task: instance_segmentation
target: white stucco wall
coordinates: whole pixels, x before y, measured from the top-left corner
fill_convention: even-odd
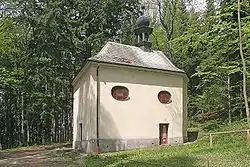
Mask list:
[[[101,107],[100,114],[100,138],[107,139],[113,138],[114,139],[136,139],[159,138],[159,123],[169,123],[168,138],[183,137],[183,102],[185,102],[183,99],[183,76],[156,72],[152,72],[140,70],[128,69],[113,67],[102,67],[100,69],[100,79],[101,83],[100,94]],[[130,94],[130,100],[126,101],[116,101],[111,95],[111,88],[118,85],[128,87]],[[168,90],[172,95],[172,103],[168,104],[163,104],[158,101],[157,94],[163,90]]]
[[[95,76],[96,69],[95,67],[91,67],[87,69],[87,70],[79,79],[75,84],[74,87],[73,94],[74,92],[73,98],[74,96],[73,107],[73,141],[80,141],[81,140],[80,133],[80,128],[79,124],[82,123],[82,140],[87,140],[91,139],[96,138],[96,123],[95,119],[96,115],[96,75]],[[75,148],[75,143],[73,142],[73,148]]]
[[[186,112],[186,105],[187,101],[183,97],[186,93],[186,84],[183,75],[177,75],[160,72],[156,72],[126,68],[121,68],[114,66],[100,65],[99,73],[100,83],[100,131],[99,135],[100,139],[142,139],[159,138],[159,123],[169,123],[168,136],[170,138],[176,138],[186,136],[186,125],[184,119],[186,116],[182,111]],[[96,65],[92,65],[86,71],[78,80],[74,85],[74,104],[73,108],[74,112],[73,141],[80,141],[79,130],[79,123],[82,123],[83,129],[83,140],[96,139],[96,82]],[[113,98],[111,94],[111,89],[115,86],[124,86],[128,88],[130,100],[126,101],[118,101]],[[162,104],[158,101],[157,94],[163,90],[168,90],[172,95],[172,103],[168,104]]]

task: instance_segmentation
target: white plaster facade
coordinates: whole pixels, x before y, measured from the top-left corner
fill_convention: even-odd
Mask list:
[[[159,144],[159,123],[168,123],[168,136],[169,144],[181,144],[186,139],[187,93],[187,79],[185,74],[159,70],[125,66],[104,63],[88,62],[73,82],[74,89],[73,118],[73,147],[77,149],[82,149],[88,153],[95,152],[97,143],[99,140],[101,152],[114,151],[147,147],[154,146]],[[129,95],[130,99],[127,101],[119,101],[114,99],[111,94],[111,89],[115,86],[126,86],[129,90]],[[163,90],[170,91],[172,101],[169,105],[160,103],[157,97],[158,93]],[[98,105],[97,95],[97,67],[99,66],[99,84],[100,95]],[[97,120],[99,121],[99,137],[97,142]],[[82,124],[82,133],[81,131],[79,124]],[[97,111],[100,116],[97,118]],[[97,110],[97,104],[100,110]]]

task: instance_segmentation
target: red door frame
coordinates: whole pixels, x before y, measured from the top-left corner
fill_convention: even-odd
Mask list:
[[[159,145],[167,145],[168,143],[168,130],[169,124],[167,123],[160,123],[159,126]]]

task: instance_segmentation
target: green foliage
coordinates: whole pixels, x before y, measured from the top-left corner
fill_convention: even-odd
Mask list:
[[[242,90],[242,65],[239,53],[239,49],[237,13],[237,6],[236,2],[226,1],[222,2],[219,9],[215,9],[212,0],[207,0],[208,6],[204,14],[197,17],[196,13],[190,12],[190,20],[191,26],[184,35],[173,39],[173,58],[177,65],[179,67],[185,70],[190,79],[188,93],[189,91],[189,118],[201,121],[208,120],[227,120],[229,111],[235,120],[244,117],[244,110]],[[249,60],[249,51],[247,48],[249,42],[248,31],[250,28],[248,23],[249,21],[249,8],[246,7],[250,5],[248,1],[244,1],[242,4],[242,9],[241,13],[244,37],[244,54],[247,60]],[[248,73],[249,71],[249,61],[247,61]],[[202,24],[203,21],[206,24]]]
[[[152,41],[151,39],[153,49],[164,51],[166,51],[166,47],[167,39],[161,34],[164,34],[164,30],[160,27],[159,27],[156,25],[154,25],[154,30],[152,36]]]
[[[14,0],[1,2],[0,37],[0,142],[4,148],[10,148],[15,146],[70,141],[72,137],[72,92],[71,81],[86,62],[86,59],[96,54],[108,40],[117,41],[127,44],[133,44],[133,34],[134,22],[138,15],[138,9],[140,4],[138,0],[114,0],[92,1],[85,0],[63,1],[57,0],[39,1],[27,1]],[[245,117],[242,90],[242,66],[239,54],[238,39],[237,6],[235,1],[223,0],[218,6],[214,6],[214,0],[207,0],[207,10],[198,12],[187,7],[184,0],[176,1],[162,1],[159,17],[154,19],[152,26],[154,30],[152,37],[153,49],[162,50],[173,61],[176,66],[185,70],[190,80],[188,87],[189,100],[188,109],[188,118],[199,123],[214,120],[214,122],[207,126],[207,131],[217,127],[218,122],[224,122],[229,121],[229,110],[233,121]],[[241,1],[241,12],[243,35],[243,51],[245,56],[248,73],[250,69],[250,18],[249,1]],[[248,89],[250,90],[250,82],[248,77]]]
[[[204,122],[190,121],[189,123],[189,127],[193,129],[199,129],[201,133],[215,132],[222,131],[228,131],[245,130],[250,129],[250,126],[247,124],[246,119],[242,119],[242,120],[232,122],[231,124],[227,123],[228,122],[212,120]]]
[[[201,130],[198,128],[189,128],[188,127],[187,132],[199,132]]]
[[[105,43],[109,40],[121,40],[122,42],[131,44],[133,23],[138,14],[139,1],[135,0],[128,1],[124,0],[115,0],[93,1],[85,0],[63,1],[58,0],[40,1],[24,1],[14,0],[12,1],[3,1],[0,6],[3,7],[3,16],[0,21],[0,143],[4,149],[19,146],[57,142],[72,141],[72,89],[71,82],[77,73],[85,63],[86,59],[96,54]]]

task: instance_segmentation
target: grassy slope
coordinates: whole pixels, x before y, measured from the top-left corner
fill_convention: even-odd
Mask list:
[[[247,147],[246,136],[245,132],[240,134],[236,134],[230,135],[228,134],[216,136],[214,138],[214,144],[213,148],[209,147],[209,137],[205,136],[201,137],[198,141],[192,144],[188,144],[180,146],[163,147],[159,147],[147,149],[128,151],[117,153],[111,153],[99,155],[86,156],[88,157],[85,160],[85,165],[88,167],[105,167],[103,166],[112,167],[141,167],[139,166],[148,167],[164,166],[173,167],[207,167],[209,163],[209,165],[215,167],[245,167],[250,165],[250,147]],[[206,123],[198,128],[203,128],[203,132],[210,131],[221,131],[230,130],[245,129],[249,128],[244,121],[239,121],[241,122],[236,122],[229,125],[224,124],[216,125],[212,123]]]

